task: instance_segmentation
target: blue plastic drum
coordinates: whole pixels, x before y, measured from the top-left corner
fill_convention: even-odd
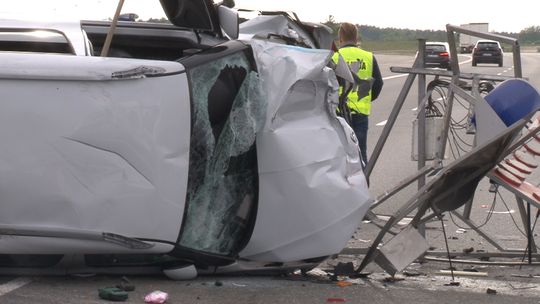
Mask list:
[[[530,114],[540,109],[540,95],[536,89],[528,82],[522,79],[509,79],[500,84],[487,95],[486,94],[485,99],[506,125],[509,126]]]

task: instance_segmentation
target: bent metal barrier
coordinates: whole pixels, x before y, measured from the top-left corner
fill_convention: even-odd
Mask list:
[[[373,152],[365,172],[368,179],[374,167],[417,75],[418,75],[418,171],[376,199],[372,205],[371,210],[415,181],[418,181],[418,192],[405,203],[385,224],[372,244],[357,270],[361,271],[370,261],[375,261],[388,272],[392,274],[402,269],[427,250],[417,251],[426,246],[418,243],[418,237],[407,229],[402,230],[413,242],[412,248],[405,248],[406,240],[395,241],[403,253],[398,256],[392,254],[393,249],[385,250],[385,246],[378,247],[386,233],[403,218],[418,209],[412,221],[407,227],[418,230],[419,234],[423,235],[423,223],[435,217],[440,217],[444,211],[452,212],[499,250],[506,251],[478,228],[469,219],[473,197],[479,181],[486,175],[493,176],[498,181],[492,169],[507,156],[533,137],[539,132],[540,128],[533,128],[515,144],[521,130],[529,123],[529,119],[540,106],[540,98],[537,91],[524,81],[514,78],[522,78],[520,47],[517,39],[494,34],[477,32],[451,25],[446,25],[451,54],[451,71],[425,69],[423,60],[424,56],[425,40],[419,38],[419,52],[412,68],[390,67],[393,72],[409,74]],[[458,96],[470,103],[478,112],[477,123],[489,123],[492,118],[504,120],[504,115],[493,104],[489,105],[479,92],[480,82],[484,80],[495,82],[509,81],[505,89],[494,90],[492,96],[503,95],[521,88],[515,87],[525,83],[533,98],[531,106],[517,114],[512,123],[498,124],[504,126],[493,132],[480,132],[476,135],[478,146],[444,168],[443,163],[450,126],[454,98]],[[512,45],[514,69],[514,77],[510,77],[472,73],[461,73],[457,56],[456,43],[456,33],[461,33],[501,42]],[[426,93],[425,81],[427,75],[452,78],[448,87],[447,106],[443,115],[444,123],[432,165],[426,165],[425,118],[425,106],[429,97]],[[530,209],[526,215],[524,209],[520,208],[523,222],[528,218],[529,238],[528,246],[530,255],[532,250],[530,231]],[[471,81],[470,91],[463,90],[462,81]],[[435,171],[439,171],[426,185],[426,175]],[[531,96],[523,96],[517,100],[513,100],[521,105],[530,102],[523,99]],[[456,209],[464,205],[463,214],[457,213]],[[415,254],[408,254],[402,250],[412,250]],[[370,210],[369,216],[375,216]],[[399,239],[400,233],[393,239]]]

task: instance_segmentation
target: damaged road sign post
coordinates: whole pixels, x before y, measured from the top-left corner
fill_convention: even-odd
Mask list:
[[[388,273],[393,276],[395,273],[400,272],[429,249],[429,246],[425,238],[419,233],[417,229],[412,226],[406,228],[385,244],[378,250],[378,254],[375,259],[375,262]]]

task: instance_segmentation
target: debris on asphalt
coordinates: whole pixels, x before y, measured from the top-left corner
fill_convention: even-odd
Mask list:
[[[405,278],[401,276],[392,276],[388,277],[385,277],[383,280],[384,283],[393,283],[405,280]]]
[[[327,298],[327,302],[330,303],[340,303],[345,302],[345,299],[343,298]]]
[[[524,286],[518,287],[520,286],[514,286],[513,284],[509,283],[507,284],[514,290],[532,289],[534,289],[538,287],[535,285]]]
[[[125,291],[130,292],[135,290],[135,285],[131,283],[131,281],[125,276],[123,276],[121,280],[121,283],[116,285],[116,287],[120,289]]]
[[[98,292],[99,298],[110,301],[119,301],[117,302],[126,301],[128,298],[128,294],[127,292],[116,287],[104,287],[106,288],[102,288],[98,289]]]
[[[353,276],[350,277],[357,278],[366,278],[372,274],[372,272],[358,272]]]
[[[334,268],[334,276],[349,276],[354,275],[356,274],[353,263],[352,262],[342,263],[344,262],[339,262]]]
[[[154,304],[161,304],[165,303],[168,299],[169,297],[168,293],[158,290],[156,290],[146,295],[144,299],[145,301],[145,303]]]
[[[489,294],[497,294],[497,291],[495,289],[487,288],[486,293]]]
[[[460,271],[455,271],[445,270],[441,270],[437,273],[443,275],[453,275],[451,274],[458,276],[470,276],[483,277],[487,277],[489,273],[485,272],[480,272]]]
[[[463,234],[467,232],[467,230],[462,228],[460,228],[456,230],[456,233],[461,234]]]
[[[535,275],[529,274],[525,275],[519,274],[511,274],[512,277],[529,278],[540,278],[540,275]]]
[[[490,257],[488,256],[482,256],[481,258],[480,256],[480,261],[489,261],[490,259]]]
[[[422,275],[423,274],[417,271],[411,270],[404,270],[403,273],[405,276],[410,277],[414,277]]]
[[[314,283],[333,284],[337,279],[332,280],[331,278],[332,274],[319,268],[315,268],[303,274],[299,270],[289,274],[284,274],[282,277],[288,280],[299,281],[305,281]]]
[[[352,286],[353,284],[352,282],[344,280],[340,281],[337,281],[336,284],[337,286],[342,287]]]
[[[472,247],[468,248],[464,248],[463,250],[463,253],[467,253],[465,254],[472,253],[474,250],[474,248]]]
[[[476,269],[471,267],[472,268],[464,268],[463,271],[468,272],[480,272]]]
[[[214,284],[214,285],[219,287],[222,286],[223,286],[223,282],[219,281],[216,281]]]
[[[454,281],[452,281],[452,282],[444,284],[444,286],[460,286],[460,282]]]
[[[306,275],[317,276],[327,276],[329,275],[328,272],[323,270],[319,268],[313,268],[313,269],[307,272],[306,271]],[[297,273],[296,271],[295,274]]]

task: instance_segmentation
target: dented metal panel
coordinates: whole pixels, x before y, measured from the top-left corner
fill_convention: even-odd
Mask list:
[[[0,102],[0,190],[2,197],[0,208],[0,222],[4,225],[16,225],[30,229],[63,230],[98,233],[105,232],[132,238],[141,238],[174,242],[177,238],[182,219],[187,183],[190,120],[188,84],[186,74],[174,74],[169,76],[115,81],[64,80],[53,77],[47,80],[33,80],[32,75],[23,80],[0,79],[0,90],[4,96]],[[7,238],[0,238],[0,247],[3,253],[18,251],[47,253],[52,252],[129,252],[129,249],[115,244],[99,244],[72,239],[40,240],[31,237]],[[101,68],[100,61],[91,69],[88,64],[83,72],[78,67],[60,59],[59,69],[69,76],[68,71],[76,75],[102,75],[113,68]],[[27,55],[26,64],[20,66],[21,72],[53,63],[40,63],[41,56]],[[119,70],[129,69],[130,65],[127,61],[108,59],[108,63]],[[166,250],[167,246],[160,249],[152,248],[153,252]],[[169,67],[174,63],[164,63]]]
[[[357,227],[369,205],[369,195],[365,178],[362,172],[357,148],[352,129],[336,115],[338,85],[332,70],[325,67],[330,56],[330,51],[308,49],[281,45],[262,41],[252,41],[263,88],[262,94],[267,102],[267,111],[264,128],[257,136],[257,146],[259,165],[259,204],[256,223],[249,245],[239,254],[244,258],[259,261],[296,261],[310,257],[319,257],[338,253],[345,245]]]

